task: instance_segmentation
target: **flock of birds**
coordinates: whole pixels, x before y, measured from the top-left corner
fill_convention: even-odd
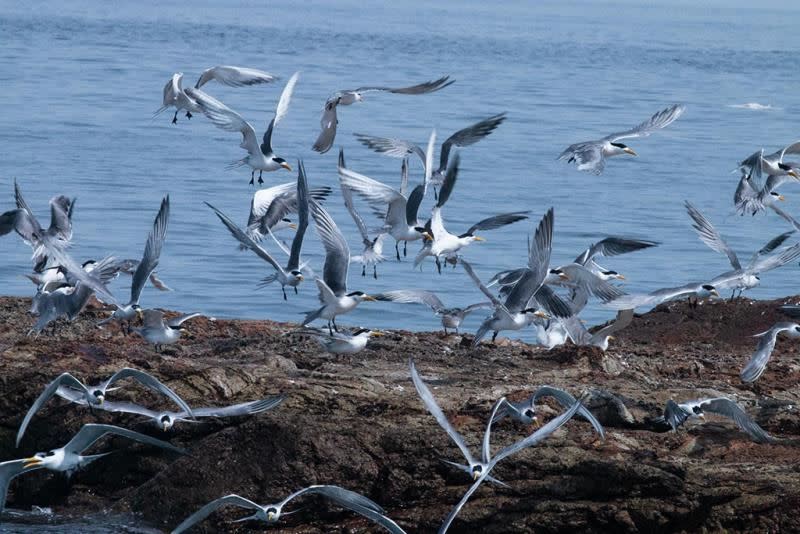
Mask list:
[[[467,147],[490,135],[507,118],[505,113],[492,115],[451,135],[440,145],[436,164],[437,133],[432,132],[425,147],[405,140],[355,134],[359,142],[375,152],[402,159],[399,187],[393,187],[347,168],[342,149],[338,158],[339,185],[344,203],[360,234],[363,250],[352,256],[345,236],[323,205],[333,193],[330,186],[310,187],[302,160],[297,162],[297,180],[261,189],[253,195],[246,226],[242,229],[229,215],[206,203],[243,250],[249,250],[271,266],[261,285],[280,284],[284,300],[308,278],[316,281],[321,306],[309,312],[295,333],[313,337],[331,354],[352,354],[363,350],[377,330],[340,330],[335,320],[368,300],[427,305],[439,317],[445,332],[458,330],[466,315],[484,309],[488,314],[472,339],[475,347],[491,332],[493,343],[499,332],[535,328],[539,344],[551,348],[568,342],[606,350],[614,334],[631,323],[635,309],[687,296],[693,305],[726,289],[738,294],[759,284],[761,275],[800,258],[800,244],[783,246],[800,224],[777,206],[780,185],[800,179],[800,164],[784,160],[787,155],[800,153],[800,141],[767,156],[762,149],[739,163],[742,174],[734,198],[738,213],[754,215],[771,208],[794,228],[773,238],[744,265],[713,224],[691,203],[685,207],[701,242],[727,257],[732,268],[710,279],[642,294],[626,294],[615,282],[625,278],[597,261],[657,246],[658,242],[611,235],[589,246],[571,263],[554,267],[550,262],[555,214],[550,207],[527,240],[528,254],[519,268],[498,272],[485,281],[464,256],[466,247],[484,239],[478,234],[530,219],[528,210],[504,213],[480,220],[459,234],[447,228],[443,212],[456,187],[462,158],[456,149]],[[163,198],[139,259],[104,258],[80,263],[69,254],[75,200],[62,195],[50,199],[50,226],[41,226],[15,181],[15,208],[0,215],[0,236],[14,231],[33,248],[33,273],[26,274],[37,286],[30,312],[36,319],[29,333],[38,335],[62,319],[75,320],[93,296],[108,307],[110,315],[98,323],[98,328],[117,326],[122,334],[138,334],[157,349],[179,341],[185,324],[199,313],[166,318],[161,310],[141,308],[142,292],[149,283],[161,291],[171,290],[156,274],[170,218],[170,197]],[[498,463],[542,441],[576,415],[588,420],[602,439],[604,428],[578,398],[558,388],[543,386],[522,403],[499,398],[488,417],[479,460],[472,455],[464,440],[447,419],[411,360],[409,364],[412,381],[426,408],[455,443],[468,463],[447,462],[470,475],[474,482],[439,529],[443,533],[481,483],[505,484],[489,475]],[[199,418],[251,416],[279,406],[282,395],[225,407],[192,408],[164,383],[141,370],[124,368],[96,386],[88,386],[67,372],[52,381],[30,407],[18,430],[17,447],[34,415],[54,396],[93,410],[138,414],[165,431],[178,422],[196,422]],[[250,184],[263,183],[263,173],[293,167],[274,152],[273,131],[287,114],[299,73],[290,76],[260,143],[252,124],[201,88],[212,81],[234,87],[273,83],[279,78],[261,70],[221,65],[204,71],[193,88],[182,88],[183,73],[175,73],[164,88],[162,111],[174,107],[173,124],[180,114],[201,114],[221,129],[241,133],[246,156],[232,165],[251,168]],[[423,243],[412,264],[417,268],[430,256],[438,268],[461,265],[483,298],[467,307],[449,307],[433,291],[405,288],[372,295],[348,288],[349,264],[356,263],[377,278],[377,266],[384,260],[383,241],[393,237],[397,261],[406,256],[409,242]],[[64,447],[0,464],[0,512],[12,478],[39,469],[70,473],[110,453],[82,455],[97,441],[110,433],[178,453],[186,452],[160,439],[112,425],[86,424]],[[404,532],[376,502],[356,493],[330,484],[303,488],[275,504],[262,505],[233,493],[211,502],[184,520],[173,532],[184,532],[223,506],[239,506],[255,513],[240,520],[278,521],[291,501],[314,494],[370,519],[390,532]],[[681,104],[663,109],[634,128],[567,147],[558,158],[584,171],[601,175],[610,157],[637,154],[621,140],[645,137],[671,124],[686,111]],[[433,81],[400,88],[369,86],[336,92],[326,101],[314,150],[322,154],[332,149],[338,126],[338,107],[362,102],[369,93],[418,95],[440,91],[454,82],[446,76]],[[756,442],[774,441],[733,399],[720,397],[667,403],[661,422],[675,430],[687,421],[712,413],[729,417]],[[491,426],[503,418],[538,426],[536,402],[549,395],[562,405],[565,411],[521,440],[492,454]],[[800,338],[800,324],[781,321],[760,336],[757,349],[740,374],[743,382],[756,381],[763,374],[780,333]],[[176,403],[180,411],[161,411],[137,403],[105,400],[127,378]],[[616,320],[592,333],[578,317],[591,298],[618,312]],[[302,258],[303,244],[311,220],[326,253],[320,276]],[[128,301],[118,300],[107,286],[122,273],[133,276]],[[424,171],[419,184],[410,187],[410,160],[418,156]],[[290,227],[295,232],[288,247],[275,234]],[[433,206],[427,219],[419,211],[427,196],[433,196]],[[800,318],[800,306],[783,306],[785,314]],[[282,262],[268,249],[267,240],[288,258]],[[378,223],[370,223],[356,200],[366,205]]]

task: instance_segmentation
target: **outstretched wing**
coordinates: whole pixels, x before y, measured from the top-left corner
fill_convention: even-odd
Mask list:
[[[529,211],[522,211],[520,212],[514,212],[497,215],[482,220],[470,227],[464,235],[472,235],[478,231],[498,229],[504,226],[512,224],[528,218]]]
[[[315,151],[322,153],[329,151],[332,146],[336,136],[338,123],[337,110],[337,106],[335,100],[327,100],[320,122],[321,128],[320,133],[312,148]]]
[[[149,234],[145,247],[142,259],[137,266],[132,279],[130,304],[138,304],[143,288],[152,273],[157,267],[166,234],[170,210],[169,194],[162,201],[159,211],[154,221],[152,230]]]
[[[196,83],[195,88],[199,88],[211,80],[214,80],[221,84],[233,87],[240,87],[275,82],[278,78],[270,73],[252,68],[220,65],[204,70]]]
[[[315,202],[310,202],[311,209],[317,231],[325,249],[326,255],[323,270],[323,279],[328,288],[337,296],[343,296],[347,290],[347,278],[350,260],[350,251],[346,240],[336,224],[325,209]]]
[[[262,507],[250,500],[235,494],[231,494],[217,499],[208,503],[187,518],[172,530],[172,534],[180,534],[184,532],[207,517],[215,511],[224,506],[231,505],[251,510],[261,510]]]
[[[683,114],[686,108],[682,105],[676,104],[654,114],[651,118],[628,130],[622,132],[611,134],[604,140],[615,141],[627,138],[644,137],[648,136],[654,132],[667,126],[673,122]]]
[[[77,389],[84,392],[86,389],[82,383],[69,373],[63,373],[45,387],[45,388],[30,407],[23,420],[18,431],[16,441],[16,446],[18,447],[26,429],[32,418],[41,408],[57,391],[61,386],[65,386]]]
[[[740,373],[741,380],[746,383],[751,383],[755,381],[762,375],[766,368],[768,362],[775,347],[778,335],[784,331],[792,331],[799,328],[797,324],[792,322],[778,322],[767,331],[759,335],[760,338],[756,350],[749,361]]]
[[[701,408],[705,411],[722,415],[731,419],[756,442],[761,443],[774,442],[776,439],[771,436],[748,416],[746,412],[737,404],[733,401],[723,397],[718,398],[708,399],[701,402]]]
[[[420,159],[423,165],[425,164],[426,155],[422,148],[411,142],[394,138],[386,138],[370,136],[358,133],[354,133],[355,138],[368,148],[376,152],[397,158],[405,158],[412,154],[416,154]]]
[[[453,146],[458,147],[465,147],[476,143],[491,134],[506,118],[506,113],[501,113],[478,122],[468,127],[458,131],[445,140],[441,148],[439,167],[439,172],[444,172],[447,167],[449,155]]]
[[[269,123],[260,147],[261,152],[266,155],[272,153],[271,139],[274,129],[280,121],[284,118],[288,111],[289,106],[295,86],[299,77],[300,72],[295,72],[288,81],[282,92],[275,111],[275,115]]]
[[[231,417],[257,414],[271,409],[277,406],[285,399],[285,395],[281,395],[259,400],[253,401],[222,407],[205,407],[192,409],[195,417]]]
[[[589,248],[576,258],[575,263],[584,265],[598,255],[609,257],[628,253],[659,245],[657,241],[635,239],[613,236],[609,236],[596,243],[592,244]]]
[[[107,380],[99,386],[104,392],[113,384],[123,379],[130,378],[138,382],[144,386],[165,396],[171,399],[182,408],[181,409],[192,415],[191,409],[185,401],[170,388],[154,377],[146,372],[131,368],[123,368],[116,372]]]
[[[368,86],[360,87],[352,91],[357,93],[372,92],[378,91],[399,94],[423,94],[437,91],[455,82],[455,80],[450,80],[449,74],[438,79],[407,87],[393,88],[378,86]]]
[[[66,451],[76,454],[80,454],[87,449],[104,436],[110,434],[125,437],[132,440],[162,448],[181,454],[186,454],[185,450],[177,447],[167,442],[130,430],[112,425],[98,424],[87,424],[82,427],[64,447]]]
[[[185,91],[197,104],[200,109],[209,120],[217,127],[224,130],[234,132],[238,132],[242,134],[242,141],[240,146],[246,150],[249,154],[254,156],[259,154],[260,149],[255,130],[242,116],[230,108],[201,90],[188,88]]]
[[[728,258],[733,268],[737,270],[741,268],[741,264],[736,254],[722,237],[710,221],[692,205],[689,201],[685,201],[685,205],[688,213],[694,222],[693,226],[699,237],[708,247],[717,252],[725,254]]]
[[[388,301],[400,303],[415,303],[427,305],[436,312],[443,310],[445,306],[435,293],[425,290],[405,289],[403,290],[397,290],[380,293],[376,295],[372,295],[377,301]]]

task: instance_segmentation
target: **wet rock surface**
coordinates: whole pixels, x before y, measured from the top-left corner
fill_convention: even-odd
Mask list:
[[[96,421],[128,427],[185,446],[191,453],[183,457],[119,439],[105,440],[92,450],[120,450],[68,478],[45,471],[25,475],[12,482],[8,507],[50,506],[60,513],[106,510],[137,513],[143,523],[167,531],[209,500],[235,492],[262,503],[274,502],[311,483],[337,484],[368,495],[408,532],[434,532],[469,486],[468,477],[440,460],[462,461],[458,450],[424,409],[410,381],[407,358],[412,357],[446,413],[476,452],[493,402],[502,394],[519,401],[543,383],[567,389],[575,395],[590,392],[587,404],[607,428],[606,441],[599,440],[587,422],[576,418],[543,444],[500,464],[494,474],[511,487],[482,486],[452,525],[451,532],[632,532],[715,531],[782,532],[800,531],[800,416],[795,403],[800,396],[799,343],[781,337],[767,371],[755,385],[743,385],[737,375],[757,344],[752,337],[783,318],[777,306],[799,300],[712,302],[691,311],[685,303],[668,304],[635,319],[604,354],[596,349],[565,346],[550,351],[500,338],[497,346],[464,347],[461,336],[430,333],[388,332],[356,356],[339,358],[322,353],[314,341],[289,334],[294,325],[269,322],[196,319],[187,323],[190,334],[160,355],[136,336],[124,337],[115,326],[100,330],[93,325],[108,313],[92,307],[74,323],[59,325],[55,334],[29,338],[28,299],[1,298],[0,309],[0,461],[63,445],[82,424]],[[288,397],[280,407],[251,417],[180,424],[165,434],[138,417],[84,409],[55,398],[34,418],[19,449],[13,443],[21,418],[46,383],[65,370],[93,384],[124,366],[137,367],[158,376],[193,406],[233,404],[283,393]],[[704,425],[689,424],[675,435],[654,421],[668,399],[681,400],[722,394],[737,400],[757,422],[781,441],[766,446],[753,443],[729,421],[711,416]],[[370,522],[314,499],[296,502],[301,511],[282,518],[281,532],[376,532]],[[195,532],[263,532],[264,524],[228,522],[249,514],[230,508],[211,516]],[[532,430],[504,418],[493,433],[494,451],[521,438]],[[175,409],[131,382],[108,397]],[[557,403],[548,401],[541,411],[546,420],[560,412]]]

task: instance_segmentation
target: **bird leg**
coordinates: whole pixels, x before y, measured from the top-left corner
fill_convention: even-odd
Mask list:
[[[438,255],[435,259],[436,266],[437,268],[438,274],[441,274],[441,263],[438,257]]]
[[[494,344],[499,332],[497,331],[496,330],[493,334],[491,342]]]
[[[328,321],[329,335],[333,336],[333,331],[331,326],[331,322],[330,320]]]
[[[254,185],[254,174],[255,170],[254,168],[251,172],[251,179],[249,183],[249,185]]]
[[[186,114],[185,115],[187,119],[191,119],[193,116],[190,111],[187,110]]]
[[[404,249],[403,256],[406,257],[407,255],[407,247],[408,241],[404,241]]]
[[[331,320],[333,325],[334,331],[338,332],[338,328],[335,321],[335,317]]]
[[[286,291],[285,292],[285,287],[282,286],[283,298],[286,302],[287,298]]]
[[[259,177],[258,181],[259,185],[263,184],[264,182],[262,178],[262,174],[263,172],[261,169],[259,172]]]
[[[366,265],[364,264],[362,264],[362,277],[365,277],[366,275]]]
[[[377,270],[377,266],[375,263],[373,266],[373,278],[377,280],[378,279]]]
[[[399,247],[399,241],[396,241],[395,243],[396,255],[397,260],[399,261],[401,260],[400,256]]]
[[[177,116],[178,112],[177,109],[172,120],[172,124],[176,124],[177,122]]]
[[[294,286],[294,290],[295,294],[298,294],[298,290],[297,286]]]

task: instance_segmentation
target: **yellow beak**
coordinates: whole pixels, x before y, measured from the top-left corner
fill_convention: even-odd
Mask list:
[[[425,238],[431,240],[433,240],[433,238],[431,234],[427,232],[423,232],[422,235]]]
[[[288,226],[291,229],[296,230],[297,228],[297,224],[293,223],[289,223]]]
[[[302,281],[304,280],[304,278],[302,274],[296,276],[297,280]]]
[[[288,163],[284,162],[280,164],[281,167],[289,171],[292,171],[292,168]]]
[[[627,147],[623,149],[624,152],[629,154],[633,156],[637,156],[637,154],[634,150],[629,147]]]
[[[23,468],[28,468],[37,466],[41,464],[42,463],[41,459],[34,456],[35,457],[31,457],[23,459]]]
[[[564,274],[563,272],[558,274],[559,278],[563,280],[569,280],[569,276],[565,273]]]
[[[482,237],[476,236],[474,236],[474,240],[477,241],[486,241],[486,239]]]
[[[474,471],[472,476],[473,480],[477,480],[480,476],[480,473],[476,471]]]
[[[550,317],[547,313],[537,310],[534,314],[535,316],[546,319],[549,319]]]
[[[717,290],[715,289],[714,289],[710,291],[710,294],[716,297],[719,297],[719,294]]]
[[[379,337],[385,335],[381,332],[377,331],[371,331],[371,336],[377,336]]]
[[[610,341],[616,339],[614,336],[610,335],[606,338]]]
[[[800,179],[800,175],[798,175],[798,173],[792,169],[792,170],[787,171],[787,175],[788,175],[796,179]]]
[[[364,295],[366,296],[363,296],[363,300],[368,301],[376,301],[378,300],[373,297],[368,295]]]
[[[272,512],[269,512],[267,516],[267,517],[269,521],[273,521],[275,516],[276,515]]]
[[[141,308],[137,308],[136,311],[136,315],[141,319],[143,316],[143,310],[142,312]]]
[[[780,195],[777,197],[779,201],[783,201],[785,200],[785,196],[784,195]]]
[[[617,277],[619,280],[624,280],[626,279],[624,275],[620,274],[618,274]]]

